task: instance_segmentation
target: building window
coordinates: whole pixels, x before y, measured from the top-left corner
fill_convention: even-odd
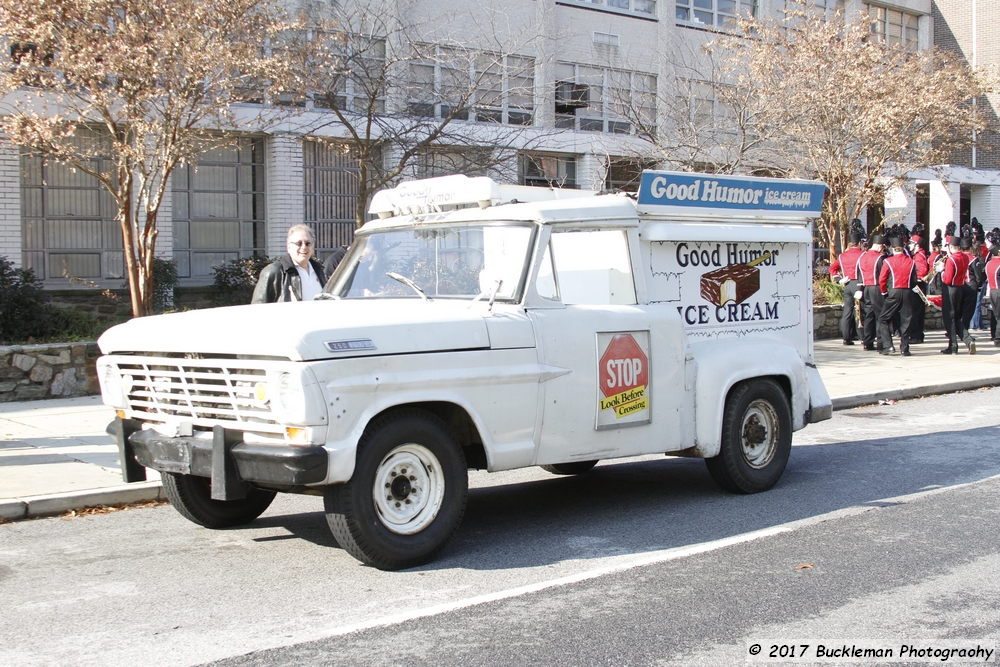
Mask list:
[[[845,6],[845,0],[784,0],[785,8],[786,11],[793,11],[797,10],[814,11],[822,15],[825,19],[829,20],[838,15],[844,16]]]
[[[264,138],[241,137],[233,143],[202,153],[196,164],[177,168],[172,175],[172,207],[174,255],[180,277],[202,279],[212,277],[212,268],[245,256],[266,255],[266,239]]]
[[[361,163],[355,151],[345,144],[305,140],[303,144],[304,158],[304,221],[314,230],[317,255],[323,259],[336,249],[353,244],[356,225],[356,212],[359,196]]]
[[[656,76],[648,74],[568,63],[557,63],[555,98],[556,127],[560,128],[620,134],[633,134],[637,131],[655,135],[656,99]]]
[[[519,162],[519,183],[524,185],[546,187],[555,187],[573,189],[578,188],[576,173],[576,157],[529,154],[521,154]]]
[[[727,29],[739,21],[740,17],[748,17],[757,16],[758,4],[757,0],[676,0],[676,19],[678,23],[709,29]]]
[[[915,52],[918,47],[918,32],[919,16],[900,11],[865,3],[864,7],[872,21],[871,33],[879,40],[890,46],[902,45],[905,49]]]
[[[318,33],[318,37],[337,45],[338,52],[326,78],[328,89],[312,95],[312,108],[336,108],[350,113],[367,114],[371,112],[385,114],[385,93],[387,85],[386,56],[386,40],[356,35],[339,35]]]
[[[416,159],[416,178],[421,179],[457,174],[463,174],[470,177],[487,176],[488,165],[492,162],[490,152],[486,150],[476,149],[433,149],[421,153]]]
[[[557,4],[582,7],[597,10],[649,19],[654,19],[656,15],[656,0],[557,0]]]
[[[514,125],[531,125],[533,121],[534,77],[534,60],[527,57],[476,52],[456,47],[423,44],[416,47],[416,57],[410,65],[410,77],[408,111],[410,115],[477,122],[489,122]]]
[[[643,169],[653,169],[656,165],[651,161],[634,158],[612,158],[608,165],[604,186],[607,190],[633,192],[638,191]]]
[[[34,152],[24,151],[20,158],[20,180],[23,244],[22,266],[33,271],[39,278],[56,285],[78,279],[97,281],[124,278],[124,259],[122,231],[116,219],[117,207],[109,192],[93,177],[66,164],[61,164]],[[74,137],[92,148],[101,141],[101,132],[78,127]],[[95,158],[89,162],[92,169],[107,172],[111,170],[111,161]]]

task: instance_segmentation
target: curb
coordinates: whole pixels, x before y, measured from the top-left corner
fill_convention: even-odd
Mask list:
[[[915,398],[923,396],[946,394],[989,387],[1000,386],[1000,376],[910,387],[903,387],[880,391],[847,395],[832,397],[831,401],[833,410],[843,410],[878,403],[879,400],[898,400]]]
[[[5,521],[12,521],[29,518],[50,516],[94,506],[154,501],[165,501],[166,497],[159,481],[154,482],[141,482],[128,485],[62,493],[0,500],[0,517]]]

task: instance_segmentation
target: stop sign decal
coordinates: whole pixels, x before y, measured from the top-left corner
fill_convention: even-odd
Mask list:
[[[649,422],[649,384],[648,331],[598,334],[598,371],[599,393],[598,428],[619,426],[625,423]]]

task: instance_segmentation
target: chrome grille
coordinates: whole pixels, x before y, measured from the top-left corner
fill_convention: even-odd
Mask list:
[[[278,427],[272,418],[269,404],[257,400],[255,393],[256,384],[267,381],[267,370],[262,367],[237,367],[207,360],[172,360],[161,358],[148,358],[141,360],[117,360],[116,364],[126,386],[129,407],[138,417],[158,421],[173,420],[191,421],[194,425],[235,424],[254,424],[254,430],[275,431]]]

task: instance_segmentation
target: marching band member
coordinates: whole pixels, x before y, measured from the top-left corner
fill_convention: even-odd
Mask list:
[[[879,340],[876,348],[877,323],[880,316],[883,304],[883,298],[878,283],[878,278],[883,258],[883,250],[885,239],[882,235],[873,235],[870,240],[870,249],[860,255],[857,264],[857,277],[862,296],[862,311],[863,315],[862,330],[862,339],[865,350],[882,350],[883,341]]]
[[[990,308],[990,333],[994,346],[1000,346],[1000,340],[997,336],[997,322],[1000,315],[1000,228],[994,228],[986,237],[991,257],[985,267],[988,301]]]
[[[928,291],[928,285],[927,280],[931,265],[921,243],[924,227],[920,222],[914,226],[910,240],[909,249],[916,268],[917,287],[926,298]],[[926,308],[926,304],[919,294],[913,291],[910,295],[911,314],[910,325],[906,333],[911,344],[924,343],[924,335]]]
[[[975,342],[967,329],[963,315],[967,309],[971,312],[974,308],[974,294],[967,284],[969,261],[969,257],[959,249],[961,242],[959,236],[950,236],[948,255],[938,261],[943,263],[941,271],[942,285],[942,307],[944,323],[948,339],[948,346],[940,352],[944,354],[957,354],[958,348],[957,340],[961,339],[967,346],[970,354],[976,354]]]
[[[858,289],[857,270],[857,263],[863,251],[860,247],[863,236],[859,219],[853,219],[850,233],[847,238],[848,242],[847,247],[830,266],[831,277],[844,286],[843,310],[840,327],[844,345],[854,345],[858,335],[858,325],[855,315],[855,293]]]
[[[892,344],[890,322],[897,313],[901,313],[900,332],[901,352],[902,356],[910,356],[908,334],[911,317],[911,297],[917,282],[916,262],[904,252],[904,240],[900,237],[894,237],[889,240],[892,254],[882,262],[879,274],[879,287],[884,300],[878,323],[878,335],[881,355],[889,355]]]

